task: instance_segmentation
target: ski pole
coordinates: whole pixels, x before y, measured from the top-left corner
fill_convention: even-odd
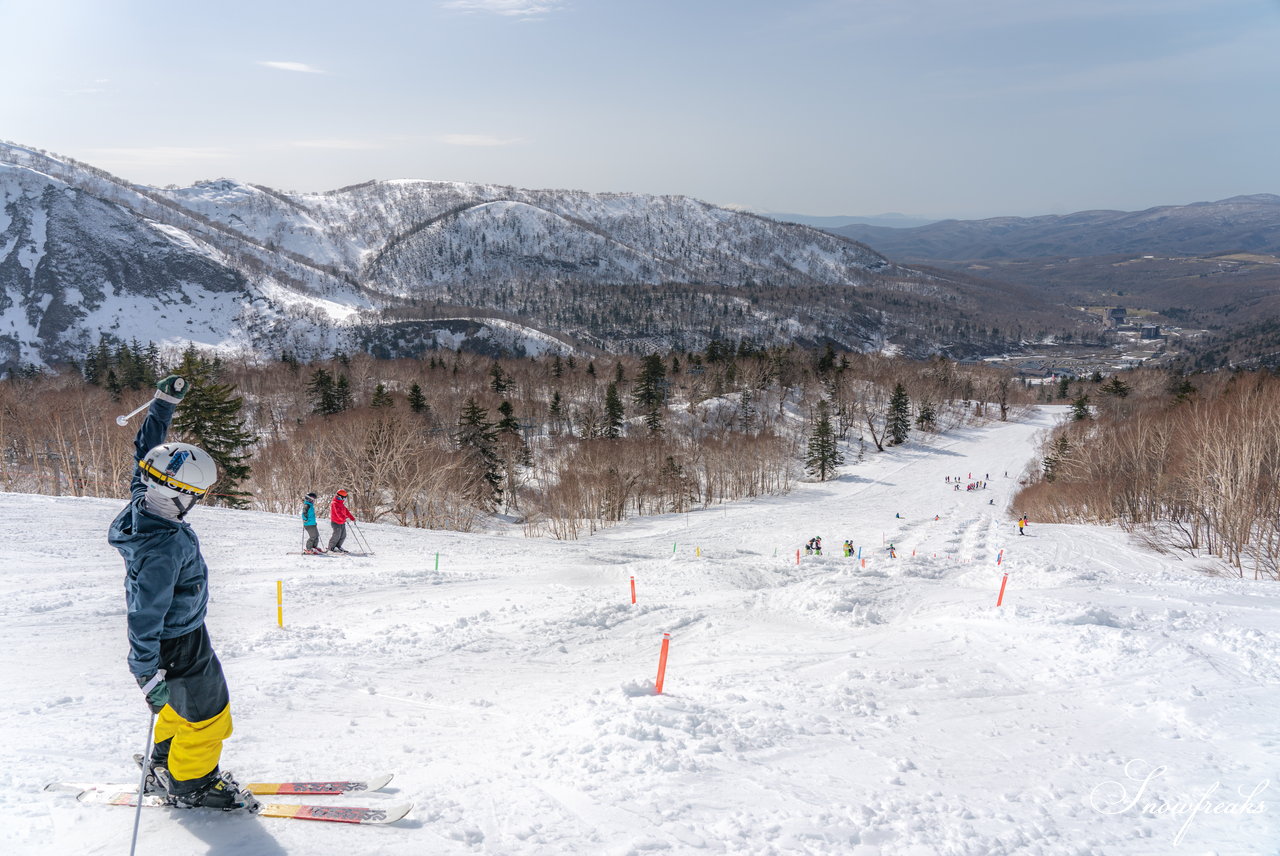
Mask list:
[[[359,530],[357,526],[357,533],[364,546],[365,551],[370,555],[374,555],[373,551],[372,551],[367,540],[363,534],[362,530]]]
[[[151,401],[150,398],[148,401],[131,412],[125,415],[116,416],[116,421],[119,426],[126,426],[131,418],[146,409],[150,405]]]
[[[130,856],[135,854],[147,773],[148,775],[154,745],[153,740],[154,725],[156,714],[152,710],[149,717],[145,749],[143,755],[144,759],[136,803],[135,816],[130,853]],[[154,686],[164,679],[165,671],[160,669],[154,678],[143,688],[145,693],[149,693]]]
[[[362,550],[369,555],[373,555],[373,551],[369,547],[368,543],[362,532],[356,524],[354,518],[351,522],[353,530],[362,546]]]

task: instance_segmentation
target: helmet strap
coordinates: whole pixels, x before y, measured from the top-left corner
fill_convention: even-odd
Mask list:
[[[168,520],[181,521],[199,500],[198,497],[185,495],[169,496],[164,496],[155,491],[149,490],[146,495],[146,509],[157,515]]]

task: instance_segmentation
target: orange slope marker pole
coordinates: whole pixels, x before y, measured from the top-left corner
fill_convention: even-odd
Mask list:
[[[279,627],[283,628],[283,621],[282,590],[283,584],[282,580],[277,580],[277,619]]]
[[[669,649],[670,637],[670,633],[664,633],[661,649],[658,671],[655,687],[655,694],[662,694]]]
[[[997,602],[998,607],[1002,605],[1003,598],[1007,582],[1008,573],[1003,574]]]
[[[636,594],[636,590],[635,579],[632,575],[630,578],[631,604],[637,604]]]

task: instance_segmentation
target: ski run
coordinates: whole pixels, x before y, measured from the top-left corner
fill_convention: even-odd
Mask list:
[[[1029,420],[955,431],[846,464],[835,481],[799,484],[793,494],[629,522],[575,542],[524,539],[517,525],[472,534],[361,523],[375,556],[323,561],[297,554],[303,531],[293,516],[200,507],[190,515],[212,573],[208,626],[228,679],[235,725],[222,762],[240,781],[329,780],[364,771],[396,771],[384,791],[298,798],[299,802],[384,808],[413,803],[410,814],[393,824],[277,823],[245,814],[165,809],[141,812],[139,854],[323,854],[821,854],[941,856],[1280,854],[1280,586],[1225,576],[1213,561],[1157,552],[1115,527],[1030,525],[1020,537],[1011,498],[1040,436],[1065,410],[1040,407]],[[149,716],[127,667],[122,565],[105,532],[124,501],[0,494],[0,708],[6,732],[0,747],[0,850],[6,854],[127,854],[135,814],[42,790],[48,782],[133,782]],[[653,693],[663,633],[671,635],[663,695]],[[824,556],[795,556],[813,536],[823,538]],[[953,477],[988,482],[986,490],[953,490]],[[840,554],[849,539],[862,557]]]

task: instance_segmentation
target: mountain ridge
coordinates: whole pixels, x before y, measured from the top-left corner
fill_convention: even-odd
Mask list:
[[[989,259],[1094,256],[1130,253],[1178,253],[1202,255],[1236,250],[1280,253],[1280,194],[1256,193],[1181,205],[1164,205],[1133,212],[1107,209],[1086,210],[1063,215],[1041,215],[1034,217],[999,217],[976,220],[949,219],[907,229],[853,225],[828,230],[867,244],[894,258],[908,262],[977,261]]]
[[[0,190],[6,205],[26,213],[0,222],[0,365],[73,359],[100,335],[147,340],[149,327],[159,328],[163,341],[307,356],[376,343],[394,353],[457,342],[456,331],[430,332],[435,315],[503,318],[506,342],[512,323],[621,349],[696,348],[717,337],[767,342],[833,342],[851,350],[895,349],[921,356],[935,353],[970,354],[1018,341],[1025,319],[993,318],[984,295],[1010,286],[899,265],[861,243],[814,228],[735,211],[683,196],[524,189],[503,185],[400,179],[364,182],[321,193],[290,193],[224,178],[180,188],[137,185],[94,167],[27,147],[0,143]],[[103,257],[132,257],[145,268],[159,234],[165,242],[154,269],[139,277],[148,287],[105,267],[92,283],[81,283],[78,265],[45,256],[47,236],[81,235],[80,245],[98,245]],[[1015,286],[1031,334],[1078,325],[1081,320]],[[394,346],[376,327],[389,321],[420,323],[414,335]],[[50,208],[48,201],[69,190],[97,202],[84,208]],[[58,239],[59,259],[73,256],[76,243]],[[546,337],[530,334],[528,345],[543,348]],[[164,306],[147,318],[146,299]],[[60,313],[52,325],[45,316],[51,305]]]

